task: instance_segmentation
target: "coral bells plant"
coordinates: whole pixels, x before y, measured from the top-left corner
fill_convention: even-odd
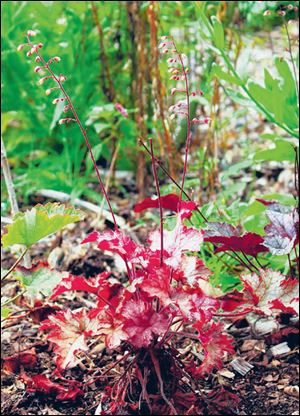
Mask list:
[[[234,394],[222,388],[203,395],[200,388],[201,379],[222,366],[223,360],[235,351],[233,340],[226,332],[223,320],[245,315],[250,312],[277,316],[281,311],[296,314],[297,283],[294,278],[257,266],[253,262],[258,254],[274,250],[276,243],[270,233],[268,241],[254,234],[243,234],[241,229],[219,223],[207,223],[206,230],[199,230],[188,226],[192,213],[199,209],[195,202],[183,200],[188,154],[192,136],[192,124],[208,123],[208,118],[190,120],[190,97],[198,94],[202,95],[201,91],[190,92],[186,66],[186,57],[178,51],[173,38],[164,36],[161,46],[162,52],[172,54],[168,61],[172,80],[179,82],[179,86],[172,90],[172,94],[184,94],[184,99],[171,107],[172,114],[187,118],[187,136],[181,185],[171,178],[180,190],[179,195],[171,194],[161,197],[157,169],[162,166],[155,156],[151,139],[148,145],[142,143],[151,158],[157,196],[143,200],[135,206],[135,213],[152,208],[158,209],[160,214],[160,228],[150,233],[146,244],[136,243],[117,226],[108,196],[103,185],[86,132],[63,85],[66,79],[64,75],[57,75],[54,66],[61,60],[57,57],[46,60],[39,54],[43,44],[33,44],[31,39],[36,35],[31,29],[27,35],[28,56],[36,56],[35,61],[42,65],[34,69],[36,73],[45,72],[39,83],[54,82],[56,86],[47,88],[46,95],[56,90],[62,92],[62,98],[55,98],[53,103],[57,104],[61,100],[66,101],[65,112],[70,112],[72,116],[59,120],[60,124],[77,123],[87,144],[101,188],[111,211],[114,229],[102,232],[94,231],[83,240],[82,244],[95,244],[99,249],[119,256],[126,266],[126,278],[121,281],[117,280],[107,271],[93,278],[69,275],[56,286],[50,298],[52,302],[67,291],[83,291],[91,294],[96,300],[95,307],[76,310],[61,310],[49,316],[41,325],[53,347],[57,368],[53,374],[57,381],[52,381],[45,376],[24,377],[29,391],[51,392],[59,398],[72,399],[84,393],[88,386],[100,383],[102,391],[96,414],[213,414],[235,406],[239,399]],[[242,277],[243,290],[223,294],[220,289],[212,286],[209,280],[211,273],[197,254],[204,241],[212,242],[218,251],[230,250],[236,256],[244,255],[242,262],[250,271]],[[98,342],[104,342],[112,361],[105,370],[97,369],[94,374],[88,374],[84,384],[64,378],[63,373],[79,365]],[[285,253],[294,248],[297,240],[295,224],[296,212],[277,212],[283,209],[272,203],[269,207],[271,223],[268,230],[274,235],[276,226],[285,237],[283,249]],[[164,210],[173,211],[176,225],[171,229],[164,227]],[[192,342],[195,348],[192,353],[189,347]],[[120,112],[124,109],[117,105]]]

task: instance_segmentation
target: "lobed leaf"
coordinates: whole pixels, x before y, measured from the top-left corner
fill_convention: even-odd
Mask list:
[[[60,230],[69,224],[83,220],[83,213],[79,210],[73,208],[69,208],[62,204],[54,203],[48,203],[45,205],[37,205],[33,208],[25,212],[16,214],[13,219],[13,223],[6,227],[7,231],[2,238],[3,248],[17,244],[23,245],[29,247],[43,238],[52,234]]]

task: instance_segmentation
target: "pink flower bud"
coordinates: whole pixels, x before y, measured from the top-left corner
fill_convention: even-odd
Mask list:
[[[173,95],[178,91],[177,88],[172,88],[171,91],[171,95]]]
[[[61,82],[63,82],[67,80],[67,77],[61,74],[60,76],[59,74],[58,80]]]
[[[159,50],[160,49],[164,48],[167,44],[166,42],[165,42],[161,43],[158,45]]]
[[[32,54],[31,50],[27,52],[26,55],[28,57],[32,55]]]
[[[32,54],[37,52],[37,48],[35,44],[31,49],[30,51],[31,53]]]
[[[209,124],[211,120],[211,118],[209,117],[207,117],[203,119],[194,118],[192,119],[192,123],[199,124]]]
[[[199,90],[197,90],[190,93],[191,96],[199,96],[197,95],[202,96],[204,95],[203,91]]]
[[[54,60],[52,61],[59,62],[61,61],[61,58],[57,56],[56,56],[52,58]]]
[[[61,124],[67,124],[71,122],[72,121],[76,121],[76,119],[72,118],[62,118],[64,119],[60,119],[58,123]]]
[[[36,73],[40,71],[41,69],[42,71],[42,67],[38,66],[37,65],[34,69],[34,73],[35,71]]]
[[[65,113],[69,110],[70,106],[69,104],[68,104],[64,106],[63,111]]]
[[[51,88],[50,88],[45,91],[46,95],[50,95],[53,89]]]
[[[47,76],[40,78],[38,82],[39,85],[41,85],[48,79],[53,77],[51,76]]]
[[[43,46],[42,42],[41,44],[40,42],[37,46],[38,49],[42,48]]]
[[[36,32],[35,32],[32,30],[28,30],[27,32],[27,36],[32,37],[36,36]]]
[[[117,103],[115,104],[115,108],[121,115],[122,113],[123,117],[128,118],[128,113],[126,109],[119,103]]]
[[[20,44],[19,46],[18,44],[17,51],[22,51],[25,45],[24,44]]]
[[[293,10],[294,8],[295,7],[291,4],[287,5],[287,7],[288,10]]]
[[[165,49],[161,52],[165,54],[169,52],[169,50],[167,49]]]
[[[284,16],[286,15],[286,12],[282,10],[278,11],[277,15],[278,13],[278,15],[283,17]]]
[[[163,36],[162,35],[161,40],[166,40],[171,37],[169,36]]]
[[[41,60],[40,56],[36,56],[35,61],[36,62],[41,62]]]
[[[58,103],[63,101],[66,99],[63,97],[59,98],[57,98],[52,101],[53,104],[58,104]]]

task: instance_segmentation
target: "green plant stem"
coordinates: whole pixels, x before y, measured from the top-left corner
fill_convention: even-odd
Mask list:
[[[7,272],[1,279],[1,280],[5,280],[15,268],[22,260],[28,251],[28,248],[26,248],[21,255],[12,266]]]
[[[293,56],[291,40],[288,28],[288,26],[285,20],[284,21],[284,26],[286,31],[288,42],[288,50],[290,55],[295,81],[297,96],[297,101],[299,101],[299,88],[297,78],[297,72],[295,64],[294,56]]]

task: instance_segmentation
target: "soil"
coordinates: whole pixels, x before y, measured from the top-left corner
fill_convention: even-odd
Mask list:
[[[227,329],[235,340],[236,355],[224,363],[224,368],[200,382],[202,394],[224,387],[241,398],[237,408],[225,414],[250,415],[298,415],[298,409],[298,352],[298,343],[293,322],[286,316],[282,316],[282,324],[279,332],[261,337],[254,332],[252,326],[244,320],[237,321]],[[91,225],[96,218],[90,213],[83,222],[68,227],[57,235],[37,244],[31,252],[33,258],[47,260],[55,267],[61,270],[67,270],[74,274],[90,277],[110,268],[115,278],[122,278],[122,271],[117,263],[117,259],[80,244],[85,235],[93,229]],[[16,374],[9,374],[6,370],[2,370],[2,414],[7,415],[93,415],[100,401],[101,395],[106,384],[98,382],[86,387],[84,397],[74,401],[60,401],[42,394],[26,392],[26,387],[20,376],[21,367]],[[38,325],[28,318],[23,318],[4,328],[2,339],[2,359],[24,350],[34,347],[38,356],[38,362],[34,369],[25,371],[30,376],[37,374],[50,375],[54,369],[53,353],[38,330]],[[118,358],[108,354],[103,345],[91,358],[91,363],[83,361],[82,366],[67,371],[66,377],[75,379],[84,383],[99,369],[103,370]],[[94,299],[76,293],[63,296],[59,301],[61,306],[69,306],[73,309],[86,305]],[[231,366],[232,358],[239,358],[252,365],[252,369],[245,375],[240,374]],[[277,357],[272,356],[270,347],[287,341],[290,351]],[[5,296],[13,296],[20,289],[17,282],[11,282],[3,286]],[[14,257],[9,253],[5,253],[3,267],[8,268],[14,263]],[[144,241],[147,227],[141,225],[137,232],[138,239]],[[131,217],[130,210],[124,208],[130,223]],[[16,306],[16,310],[20,309],[20,302]]]

